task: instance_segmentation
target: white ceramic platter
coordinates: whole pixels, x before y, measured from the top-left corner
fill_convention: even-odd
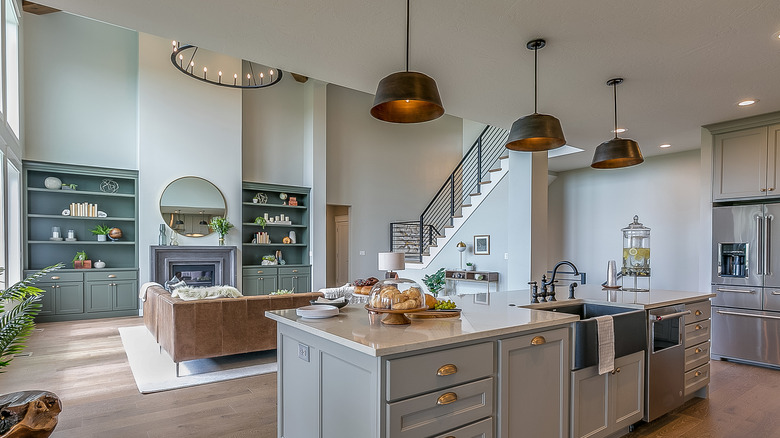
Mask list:
[[[313,305],[301,307],[296,309],[296,314],[301,317],[306,318],[327,318],[335,316],[339,314],[339,310],[336,306],[318,304],[320,305]]]

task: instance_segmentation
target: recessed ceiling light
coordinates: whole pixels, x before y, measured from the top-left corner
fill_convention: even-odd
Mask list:
[[[615,130],[611,130],[611,132],[616,133],[623,133],[627,131],[627,128],[619,128]]]
[[[758,102],[758,99],[748,99],[738,102],[738,105],[743,107],[752,105]]]
[[[667,148],[671,147],[671,144],[662,144],[658,147],[663,148]]]

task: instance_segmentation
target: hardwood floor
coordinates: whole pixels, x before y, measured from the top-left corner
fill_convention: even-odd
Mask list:
[[[143,325],[139,317],[97,320],[41,324],[27,343],[31,357],[16,357],[0,376],[0,393],[37,389],[53,391],[62,399],[63,411],[59,417],[59,423],[52,437],[262,437],[276,437],[276,373],[146,395],[138,393],[118,332],[117,327]],[[712,361],[710,399],[694,399],[681,408],[649,424],[643,424],[627,436],[631,438],[666,437],[684,438],[715,437],[780,437],[780,374],[778,370],[727,362]]]

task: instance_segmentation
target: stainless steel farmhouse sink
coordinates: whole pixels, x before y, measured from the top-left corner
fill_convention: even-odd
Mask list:
[[[612,315],[613,319],[615,344],[615,358],[620,357],[646,349],[647,338],[646,329],[645,311],[641,309],[593,303],[578,303],[574,304],[563,302],[558,305],[550,306],[551,304],[522,306],[534,309],[578,315],[581,319],[573,324],[573,344],[572,370],[576,370],[589,367],[598,364],[598,352],[597,325],[594,316]]]

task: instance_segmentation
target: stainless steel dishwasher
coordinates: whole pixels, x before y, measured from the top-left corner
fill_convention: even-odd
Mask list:
[[[685,310],[684,304],[676,305],[648,310],[648,343],[647,356],[645,414],[644,420],[649,422],[682,405],[684,398],[684,371],[685,354],[683,342],[684,330],[684,322],[683,317],[691,312]]]

